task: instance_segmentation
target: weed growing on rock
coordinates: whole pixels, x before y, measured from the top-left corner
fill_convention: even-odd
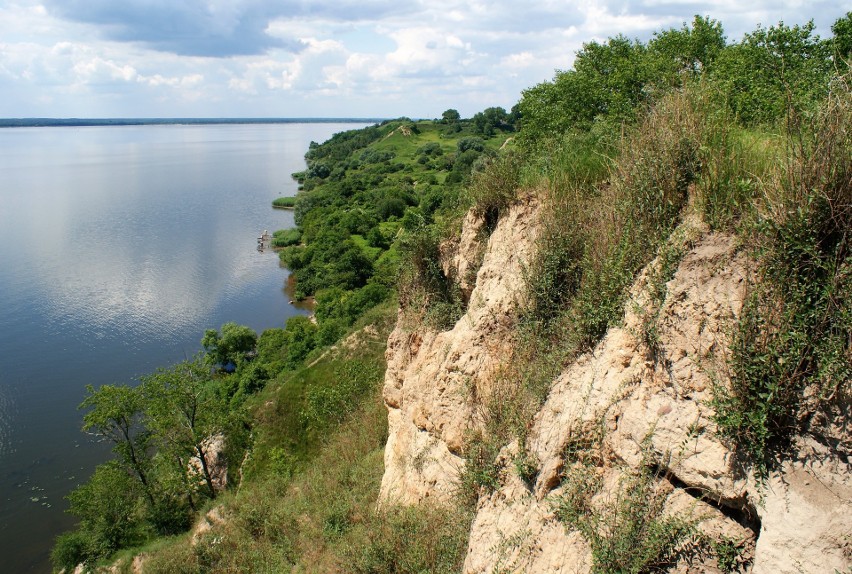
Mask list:
[[[637,472],[623,479],[614,499],[603,502],[595,500],[602,487],[602,477],[595,465],[584,462],[572,463],[563,480],[564,493],[553,502],[557,518],[568,527],[580,531],[592,547],[592,572],[596,574],[623,573],[637,574],[655,571],[674,564],[681,558],[696,552],[699,548],[695,540],[696,520],[664,515],[664,509],[667,493],[659,474],[650,463],[647,449],[645,459]]]
[[[834,96],[817,120],[817,129],[812,132],[792,131],[789,160],[783,165],[765,208],[767,215],[755,224],[752,238],[759,263],[757,280],[743,310],[736,332],[730,363],[731,388],[716,386],[713,402],[719,432],[748,457],[759,480],[763,480],[791,446],[792,437],[804,431],[818,432],[812,425],[818,412],[830,407],[835,398],[847,392],[852,373],[852,211],[852,98],[847,88]]]

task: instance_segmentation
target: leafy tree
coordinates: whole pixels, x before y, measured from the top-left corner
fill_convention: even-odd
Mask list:
[[[847,69],[852,58],[852,12],[847,12],[845,16],[838,19],[832,26],[832,31],[834,35],[832,42],[834,52],[833,55],[836,67],[840,70]]]
[[[485,143],[480,137],[468,137],[460,139],[457,143],[457,149],[460,154],[470,150],[477,152],[482,152],[485,148]]]
[[[221,325],[221,333],[213,329],[206,330],[201,343],[207,353],[208,360],[214,364],[225,365],[232,362],[235,366],[247,360],[254,353],[257,343],[257,334],[247,326],[239,325],[233,322],[229,322]]]
[[[491,107],[474,115],[472,121],[475,133],[481,134],[487,137],[491,137],[497,129],[508,130],[512,127],[509,121],[509,116],[503,107]]]
[[[379,216],[382,220],[386,220],[392,217],[399,217],[403,215],[407,204],[401,199],[397,197],[388,197],[379,202],[376,209]]]
[[[294,368],[303,361],[310,351],[316,347],[316,340],[317,326],[306,317],[302,316],[295,316],[288,319],[285,330],[287,334],[286,353],[286,358],[287,364],[290,368]]]
[[[390,243],[379,228],[378,226],[371,228],[366,237],[368,243],[371,247],[375,247],[384,250],[389,248]]]
[[[604,43],[592,42],[585,44],[576,57],[573,70],[557,72],[553,81],[540,84],[525,91],[518,108],[523,119],[522,139],[528,147],[537,147],[554,138],[559,138],[569,130],[589,128],[594,120],[609,118],[619,121],[631,119],[637,106],[646,101],[652,91],[647,88],[660,74],[645,45],[620,35]]]
[[[208,462],[209,456],[209,438],[222,432],[227,425],[227,410],[223,400],[215,391],[209,375],[209,370],[202,359],[196,358],[191,361],[185,361],[167,369],[161,369],[142,378],[142,391],[145,398],[145,411],[146,419],[161,452],[185,473],[190,460],[196,461],[209,498],[215,498],[216,494]]]
[[[461,117],[458,111],[454,109],[449,109],[444,111],[442,115],[442,123],[455,123],[459,121]]]
[[[138,482],[131,478],[123,467],[115,462],[108,462],[97,467],[90,480],[77,488],[68,495],[69,507],[68,512],[80,519],[80,531],[84,534],[85,546],[85,553],[92,557],[104,557],[118,549],[141,541],[144,531],[144,510],[141,504]]]
[[[696,15],[693,20],[691,28],[685,24],[679,29],[672,29],[654,34],[654,37],[649,44],[649,49],[660,59],[659,63],[661,75],[668,77],[668,84],[677,84],[679,74],[686,73],[694,78],[709,69],[726,45],[722,25],[718,21]]]
[[[80,409],[91,409],[83,417],[83,430],[87,432],[94,431],[114,444],[113,450],[122,464],[137,476],[152,507],[155,505],[152,482],[148,475],[150,467],[149,449],[150,445],[150,434],[142,425],[140,420],[143,404],[143,396],[137,387],[105,385],[96,390],[92,385],[87,385],[87,398],[80,405]]]
[[[789,27],[782,23],[768,28],[759,27],[753,32],[746,35],[741,43],[731,46],[719,55],[713,75],[720,86],[729,105],[743,123],[749,125],[774,122],[784,117],[788,109],[802,111],[813,106],[827,93],[828,81],[831,72],[830,45],[812,34],[814,26],[812,21],[805,25]]]

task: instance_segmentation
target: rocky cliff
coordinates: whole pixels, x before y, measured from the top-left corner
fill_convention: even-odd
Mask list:
[[[852,479],[846,418],[836,420],[831,440],[797,439],[795,455],[761,483],[715,431],[710,403],[714,386],[729,384],[727,367],[732,329],[742,308],[754,267],[732,236],[710,231],[697,218],[687,217],[670,239],[668,245],[683,256],[660,286],[659,260],[649,264],[632,287],[621,327],[611,328],[594,349],[578,357],[553,380],[546,398],[529,426],[523,443],[506,444],[495,461],[500,471],[496,487],[479,489],[464,572],[589,572],[594,556],[625,522],[689,529],[689,536],[669,558],[678,572],[852,572]],[[504,213],[488,236],[484,219],[469,213],[459,238],[443,247],[445,273],[456,278],[467,301],[466,311],[450,330],[440,332],[407,320],[402,314],[388,344],[384,394],[390,425],[380,500],[414,505],[430,501],[451,503],[465,465],[466,438],[473,431],[485,431],[477,398],[485,395],[513,355],[511,331],[524,300],[524,274],[534,253],[541,209],[537,200],[527,196]],[[519,454],[531,471],[519,472]]]

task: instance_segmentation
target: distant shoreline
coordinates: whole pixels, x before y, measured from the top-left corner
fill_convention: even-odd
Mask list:
[[[0,118],[0,128],[19,127],[79,127],[102,126],[177,125],[211,125],[234,124],[281,124],[304,123],[381,123],[388,118]]]

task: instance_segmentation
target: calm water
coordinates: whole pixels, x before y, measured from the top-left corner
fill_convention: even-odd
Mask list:
[[[311,140],[322,141],[337,132],[362,126],[350,124],[285,124],[281,125],[245,125],[19,128],[0,130],[0,572],[49,571],[48,553],[55,536],[74,524],[63,497],[105,458],[108,448],[80,432],[81,414],[77,409],[87,384],[133,383],[136,376],[184,359],[198,351],[203,330],[232,320],[259,330],[283,325],[288,317],[301,312],[290,305],[282,288],[287,276],[274,253],[255,250],[259,232],[292,226],[292,214],[269,207],[274,197],[296,193],[290,174],[303,168],[303,154]]]

